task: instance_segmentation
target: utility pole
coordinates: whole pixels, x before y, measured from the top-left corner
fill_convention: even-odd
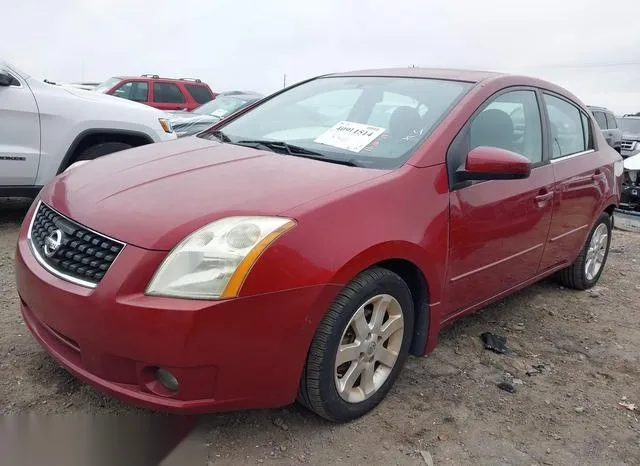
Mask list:
[[[286,88],[286,74],[284,74],[283,77],[283,88]]]

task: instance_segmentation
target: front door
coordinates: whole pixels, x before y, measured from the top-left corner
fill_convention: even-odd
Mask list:
[[[37,174],[40,155],[40,123],[38,109],[34,95],[23,78],[7,70],[0,70],[12,76],[13,80],[10,86],[0,86],[0,186],[33,186]]]
[[[563,98],[545,93],[543,98],[549,119],[552,150],[551,160],[556,181],[553,214],[548,241],[540,267],[540,272],[562,264],[567,264],[575,258],[584,245],[592,223],[604,201],[605,193],[605,173],[600,169],[612,158],[596,149],[593,133],[598,128],[588,116],[574,104]],[[608,146],[601,150],[611,150]]]
[[[461,312],[519,284],[535,276],[543,251],[551,219],[554,180],[552,167],[544,158],[541,118],[537,92],[531,89],[520,89],[500,94],[488,103],[471,121],[458,138],[467,139],[461,160],[451,161],[452,153],[448,154],[448,163],[463,164],[468,150],[480,146],[490,146],[510,150],[526,156],[532,163],[531,175],[528,179],[477,182],[450,192],[450,249],[444,312],[450,314]]]

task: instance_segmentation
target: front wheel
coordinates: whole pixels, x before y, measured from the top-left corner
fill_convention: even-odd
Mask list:
[[[558,277],[561,283],[567,287],[581,290],[585,290],[593,287],[599,279],[603,271],[608,255],[611,240],[612,224],[610,215],[604,211],[600,216],[593,227],[582,250],[574,263],[569,267],[559,272]]]
[[[414,311],[411,293],[406,283],[396,274],[386,269],[374,268],[362,273],[349,283],[336,299],[321,322],[312,341],[301,382],[298,399],[302,404],[322,417],[332,421],[344,422],[360,417],[380,403],[392,386],[406,360],[413,332]]]

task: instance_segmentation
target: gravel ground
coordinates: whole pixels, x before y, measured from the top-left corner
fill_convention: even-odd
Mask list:
[[[640,235],[615,230],[609,260],[598,287],[592,292],[567,291],[551,281],[542,282],[461,320],[443,331],[438,349],[425,358],[411,358],[387,399],[373,413],[344,426],[324,422],[297,405],[275,410],[241,412],[202,416],[192,439],[203,444],[211,464],[428,464],[422,452],[428,452],[435,464],[470,465],[484,464],[567,465],[640,464]],[[0,200],[0,374],[0,414],[35,413],[139,414],[144,412],[102,395],[69,375],[44,353],[21,322],[13,275],[13,257],[17,231],[29,203],[18,200]],[[485,351],[479,336],[487,330],[507,337],[508,356]],[[511,394],[496,387],[499,382],[510,381],[517,390]]]

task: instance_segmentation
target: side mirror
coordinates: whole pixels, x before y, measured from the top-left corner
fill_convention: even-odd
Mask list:
[[[523,179],[529,177],[531,170],[530,161],[525,157],[514,152],[498,148],[481,146],[471,150],[468,154],[464,168],[461,167],[457,172],[458,181],[493,180],[502,180]]]
[[[13,83],[14,79],[13,77],[4,71],[0,71],[0,86],[9,86]]]

